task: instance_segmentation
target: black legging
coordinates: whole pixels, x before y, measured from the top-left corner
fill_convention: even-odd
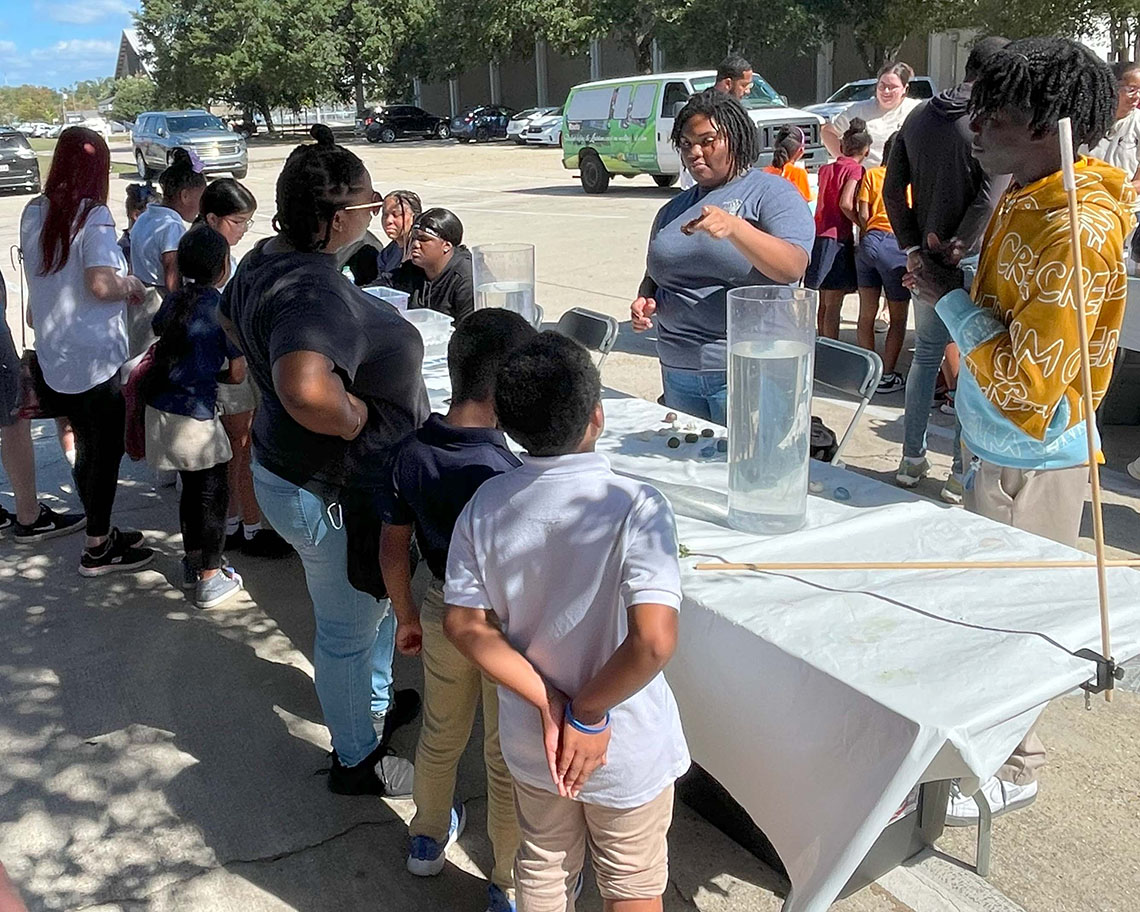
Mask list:
[[[120,464],[124,451],[125,404],[117,375],[97,386],[79,394],[53,394],[53,405],[58,403],[59,411],[69,419],[75,434],[76,448],[75,480],[86,514],[86,534],[94,538],[109,535],[112,510],[116,493]]]
[[[196,471],[180,471],[182,486],[180,505],[180,522],[183,539],[183,549],[187,555],[201,553],[200,570],[214,570],[222,567],[222,554],[225,538],[225,526],[229,495],[228,476],[228,463],[221,463],[208,469]]]

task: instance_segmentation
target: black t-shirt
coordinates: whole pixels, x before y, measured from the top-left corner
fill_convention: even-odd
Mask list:
[[[333,255],[295,252],[274,238],[260,243],[243,259],[223,295],[222,312],[233,323],[250,372],[263,398],[252,427],[255,456],[268,470],[300,486],[314,479],[329,485],[384,489],[388,488],[390,447],[420,425],[430,412],[422,375],[423,346],[420,334],[389,305],[362,292],[340,273]],[[330,359],[347,390],[368,404],[369,416],[363,431],[353,442],[307,430],[291,418],[276,394],[271,371],[276,359],[295,351],[314,351]]]
[[[385,513],[384,521],[398,525],[415,525],[418,545],[429,568],[436,578],[444,578],[450,541],[458,517],[479,486],[489,478],[517,467],[522,464],[509,450],[503,432],[492,428],[471,428],[451,426],[439,414],[432,414],[422,427],[406,438],[395,450],[392,473],[394,496]]]

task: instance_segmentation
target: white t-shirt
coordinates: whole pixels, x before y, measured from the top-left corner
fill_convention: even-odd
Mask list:
[[[86,391],[109,379],[127,359],[128,347],[125,319],[125,301],[101,301],[88,291],[84,271],[93,267],[113,267],[120,276],[127,276],[126,262],[118,245],[114,221],[106,205],[93,208],[71,244],[69,260],[58,272],[42,276],[43,263],[41,234],[48,207],[46,198],[38,197],[28,204],[21,219],[20,235],[28,286],[28,305],[33,317],[37,355],[45,380],[50,387],[60,393],[72,394]]]
[[[177,250],[179,242],[187,229],[180,215],[169,207],[152,204],[144,210],[131,230],[131,272],[147,285],[165,288],[165,274],[162,264],[162,254]]]
[[[1125,117],[1115,121],[1107,136],[1089,152],[1090,156],[1099,159],[1126,172],[1128,180],[1132,180],[1140,166],[1140,110],[1134,108]]]
[[[444,594],[447,604],[494,611],[507,638],[549,682],[573,698],[598,672],[628,635],[628,608],[649,602],[680,609],[681,595],[675,524],[672,510],[662,494],[648,484],[616,475],[603,455],[590,453],[541,458],[522,456],[524,466],[484,482],[458,519],[450,545]],[[662,673],[643,689],[611,710],[612,731],[607,764],[596,770],[581,792],[580,801],[612,808],[634,808],[650,801],[688,769],[690,759],[674,697]],[[499,687],[500,744],[512,776],[528,785],[557,793],[546,762],[539,711],[515,692]]]
[[[882,154],[886,140],[893,134],[900,129],[908,114],[921,102],[917,99],[905,98],[899,106],[891,111],[884,111],[875,97],[863,101],[857,102],[833,118],[831,122],[841,135],[846,131],[852,119],[859,118],[866,122],[868,131],[872,139],[872,146],[863,164],[865,168],[872,168],[882,163]]]

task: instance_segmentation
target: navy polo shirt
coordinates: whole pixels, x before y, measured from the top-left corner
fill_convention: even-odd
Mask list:
[[[458,517],[481,484],[488,479],[520,466],[521,462],[508,450],[505,435],[498,429],[458,427],[448,424],[441,415],[433,413],[419,429],[406,437],[397,445],[393,465],[394,495],[383,519],[393,525],[414,525],[420,550],[435,578],[444,579],[451,536]]]

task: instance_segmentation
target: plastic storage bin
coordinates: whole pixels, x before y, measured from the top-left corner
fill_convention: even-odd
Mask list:
[[[453,329],[451,316],[425,308],[402,311],[402,316],[415,326],[422,336],[425,350],[424,361],[446,358],[448,345]]]

